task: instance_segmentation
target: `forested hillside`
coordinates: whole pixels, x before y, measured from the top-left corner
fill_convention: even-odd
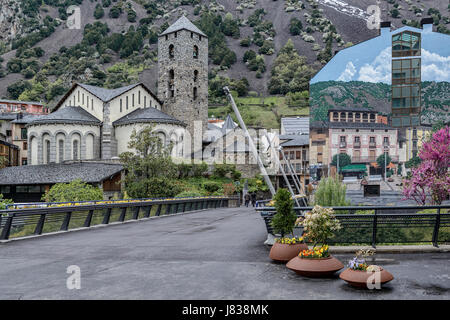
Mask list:
[[[140,80],[156,91],[157,61],[157,35],[182,15],[186,15],[209,36],[210,72],[210,97],[212,105],[224,103],[221,87],[226,83],[241,96],[287,95],[288,105],[296,107],[307,106],[309,80],[332,56],[334,52],[377,35],[378,31],[368,29],[366,25],[366,10],[369,5],[376,4],[376,0],[301,0],[219,0],[215,1],[189,0],[19,0],[0,2],[0,96],[16,99],[31,100],[41,100],[53,106],[64,92],[76,81],[113,88]],[[448,33],[449,7],[447,1],[381,0],[382,19],[393,21],[393,28],[417,24],[422,16],[433,15],[437,31]],[[80,29],[70,29],[66,24],[71,15],[67,11],[71,5],[79,6],[81,14]]]

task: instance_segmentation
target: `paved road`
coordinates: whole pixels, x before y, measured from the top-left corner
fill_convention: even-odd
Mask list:
[[[283,265],[272,263],[268,257],[268,249],[263,245],[266,235],[263,221],[253,209],[237,208],[211,210],[107,227],[8,243],[0,245],[0,299],[450,299],[450,253],[394,255],[384,254],[377,256],[378,262],[394,274],[395,279],[381,291],[371,292],[352,289],[339,279],[309,279],[298,276]],[[81,290],[67,290],[66,285],[68,265],[78,265],[81,269]],[[345,262],[350,255],[335,255]]]

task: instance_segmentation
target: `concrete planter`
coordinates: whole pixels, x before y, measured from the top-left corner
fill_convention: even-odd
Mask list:
[[[337,271],[343,268],[344,266],[340,261],[332,256],[325,258],[302,258],[298,256],[289,261],[286,266],[291,270],[296,272],[298,274],[307,277],[328,277],[333,275]]]
[[[298,255],[301,251],[305,250],[309,249],[308,248],[307,244],[303,243],[295,244],[283,244],[275,242],[272,247],[270,251],[269,257],[273,260],[279,262],[287,262]]]
[[[368,272],[360,270],[355,270],[348,268],[338,276],[345,281],[350,285],[354,287],[361,288],[367,288],[367,281],[369,277],[373,275],[374,272]],[[379,279],[374,278],[379,281],[381,285],[386,283],[394,279],[393,275],[384,269],[380,267],[380,275]]]

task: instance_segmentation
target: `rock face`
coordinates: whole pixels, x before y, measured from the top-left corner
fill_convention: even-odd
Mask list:
[[[20,19],[21,11],[19,4],[15,1],[1,1],[0,6],[0,41],[8,42],[14,38],[21,33],[22,27],[20,23]]]

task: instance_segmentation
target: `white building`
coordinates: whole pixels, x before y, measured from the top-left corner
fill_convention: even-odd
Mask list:
[[[179,120],[161,111],[161,103],[153,93],[142,83],[135,84],[115,89],[106,89],[89,85],[77,83],[64,96],[51,114],[39,117],[27,125],[28,131],[28,157],[31,165],[55,163],[60,163],[67,160],[113,159],[123,152],[129,151],[127,145],[133,129],[141,130],[150,123],[155,124],[155,129],[165,143],[171,141],[177,144],[183,140],[186,125]]]

